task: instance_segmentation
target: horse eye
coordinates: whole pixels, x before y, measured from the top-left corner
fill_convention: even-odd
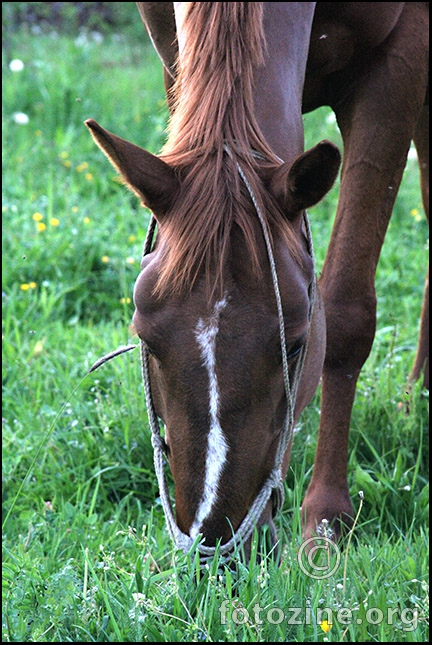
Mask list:
[[[290,360],[296,357],[301,351],[303,347],[303,344],[296,346],[293,347],[290,352],[287,356],[287,359]]]

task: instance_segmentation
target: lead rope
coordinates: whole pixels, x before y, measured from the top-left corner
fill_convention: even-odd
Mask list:
[[[291,441],[294,430],[294,415],[295,401],[307,351],[308,341],[304,345],[297,360],[292,383],[290,383],[289,369],[285,338],[285,332],[282,303],[271,241],[264,217],[247,178],[239,163],[235,161],[239,173],[245,184],[255,208],[262,228],[269,260],[278,313],[281,344],[284,382],[287,404],[287,413],[277,449],[273,468],[242,522],[229,541],[218,547],[214,547],[197,544],[198,551],[206,559],[213,557],[217,551],[222,556],[227,556],[238,544],[247,540],[253,531],[272,494],[275,493],[273,515],[282,507],[284,499],[284,485],[282,473],[282,463],[287,448]],[[151,428],[155,470],[158,482],[159,490],[168,530],[177,548],[186,553],[190,550],[195,540],[181,531],[176,522],[171,504],[164,466],[165,462],[166,444],[162,436],[151,392],[149,368],[149,355],[146,345],[141,341],[141,350],[143,379],[149,422]],[[152,215],[144,246],[143,255],[148,254],[151,250],[156,221]],[[309,221],[305,211],[304,218],[309,251],[314,263],[314,255]],[[310,300],[309,321],[311,318],[314,306],[316,287],[315,274],[310,289]],[[230,149],[225,145],[226,153],[233,159]]]

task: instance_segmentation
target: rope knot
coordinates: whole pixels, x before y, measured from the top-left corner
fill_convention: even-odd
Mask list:
[[[167,445],[164,438],[159,434],[153,433],[151,439],[153,448],[155,451],[157,450],[165,454],[167,453]]]
[[[273,469],[269,476],[268,480],[271,485],[273,489],[280,487],[280,485],[283,480],[281,468],[281,466],[273,468]]]
[[[282,473],[281,466],[273,468],[273,469],[268,479],[268,482],[271,487],[272,507],[272,512],[273,518],[277,513],[283,506],[285,496],[284,491],[284,486]]]

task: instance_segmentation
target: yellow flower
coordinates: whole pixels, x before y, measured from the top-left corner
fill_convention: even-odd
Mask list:
[[[70,168],[72,165],[71,161],[69,160],[65,160],[63,164],[66,168]]]
[[[88,164],[87,162],[83,162],[76,167],[77,172],[83,172],[83,171],[88,169]]]
[[[45,340],[44,338],[42,341],[37,341],[33,350],[33,352],[32,356],[35,358],[39,357],[42,353],[43,351],[43,347]]]
[[[53,218],[50,219],[50,224],[55,227],[59,226],[60,222],[59,219],[53,217]]]
[[[136,240],[136,236],[135,235],[131,235],[128,237],[128,241],[131,243],[135,241]]]
[[[60,157],[63,159],[67,159],[69,157],[69,153],[67,151],[63,151],[60,153]]]
[[[129,297],[123,297],[120,299],[120,303],[123,304],[130,304],[131,300]]]
[[[24,291],[27,291],[31,289],[35,289],[37,285],[36,284],[35,282],[31,282],[29,283],[24,283],[20,285],[20,289]]]
[[[101,261],[104,263],[108,263],[109,261],[109,257],[105,255],[103,257],[102,255]]]
[[[410,215],[414,217],[415,221],[421,221],[422,217],[420,213],[418,208],[414,208],[410,211]]]
[[[135,259],[132,257],[127,257],[126,259],[126,263],[131,264],[129,265],[133,265],[135,263]]]
[[[79,210],[80,209],[76,206],[73,206],[71,210],[72,210],[73,213],[77,213]]]
[[[85,223],[86,225],[90,223],[91,222],[90,218],[86,216],[86,217],[83,218],[84,225]]]
[[[35,135],[39,137],[42,136],[42,131],[39,129],[38,129],[35,131]]]
[[[37,222],[39,222],[43,219],[43,215],[41,213],[37,212],[33,214],[32,219]]]
[[[37,229],[39,232],[43,232],[47,227],[45,226],[47,225],[42,222],[37,222]]]
[[[93,176],[92,173],[89,172],[85,174],[85,178],[89,181],[92,181],[93,180]]]
[[[330,630],[332,626],[332,622],[331,624],[328,620],[323,620],[320,624],[321,629],[327,634]]]

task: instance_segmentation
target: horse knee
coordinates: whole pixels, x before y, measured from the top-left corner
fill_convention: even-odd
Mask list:
[[[376,298],[373,296],[359,301],[339,299],[325,302],[327,330],[327,346],[325,364],[326,368],[335,369],[349,369],[354,373],[360,370],[369,355],[374,340],[376,325]]]

